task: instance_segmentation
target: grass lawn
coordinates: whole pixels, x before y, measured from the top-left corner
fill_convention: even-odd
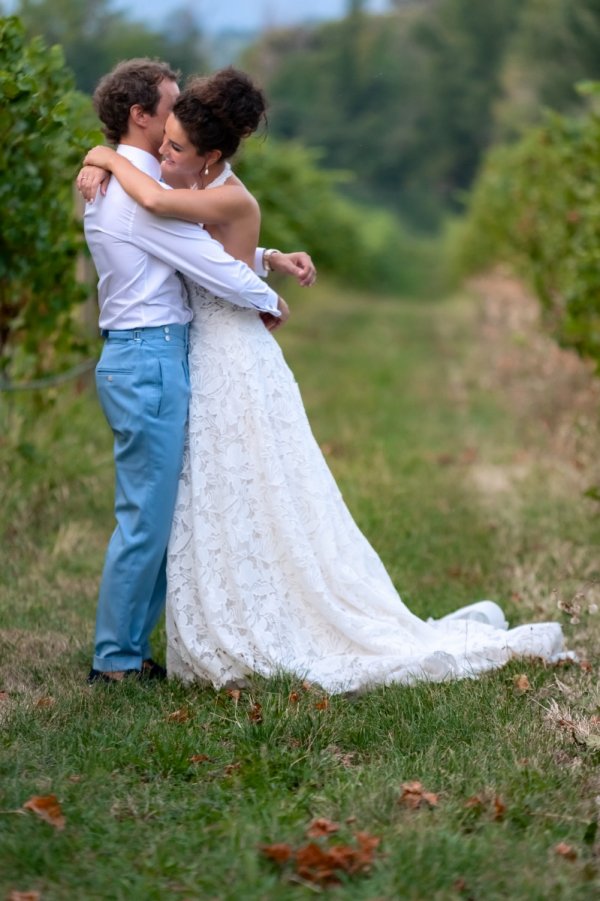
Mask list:
[[[599,689],[600,505],[583,491],[598,482],[598,388],[587,368],[540,335],[531,305],[512,282],[498,277],[440,302],[371,297],[320,284],[312,292],[288,291],[295,315],[280,337],[300,384],[315,432],[357,521],[379,552],[405,601],[421,616],[439,615],[484,596],[501,601],[513,622],[559,618],[581,663],[558,669],[521,661],[474,682],[381,688],[355,698],[332,697],[291,677],[255,683],[240,695],[171,683],[86,687],[97,585],[112,515],[111,439],[91,390],[61,387],[47,409],[37,409],[29,396],[0,397],[0,477],[3,517],[0,542],[0,896],[54,899],[244,899],[305,899],[324,892],[331,898],[377,901],[448,899],[592,899],[600,891],[600,693]],[[54,795],[61,808],[42,817],[22,807],[30,798]],[[156,656],[161,660],[165,635],[159,630]]]

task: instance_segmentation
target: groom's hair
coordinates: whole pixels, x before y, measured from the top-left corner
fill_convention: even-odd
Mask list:
[[[135,58],[120,63],[109,73],[102,78],[94,92],[93,99],[95,110],[103,125],[103,131],[108,141],[117,144],[128,131],[130,108],[138,104],[143,110],[151,115],[155,114],[160,99],[159,84],[165,79],[177,81],[180,73],[173,70],[167,63],[147,58]]]

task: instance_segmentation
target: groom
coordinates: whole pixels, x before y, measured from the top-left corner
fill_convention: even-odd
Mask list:
[[[270,329],[284,322],[289,314],[286,303],[244,264],[233,259],[206,231],[191,223],[155,217],[136,204],[112,178],[105,194],[87,206],[84,219],[85,236],[98,273],[99,323],[105,342],[96,373],[99,400],[114,435],[116,527],[108,546],[98,600],[94,657],[88,683],[119,681],[131,674],[153,679],[165,677],[166,671],[151,659],[149,638],[164,606],[166,591],[166,554],[182,460],[188,404],[187,333],[192,314],[176,270],[229,302],[258,310]],[[118,151],[150,176],[160,178],[159,154],[165,122],[179,93],[176,74],[166,63],[136,58],[120,64],[100,81],[93,100],[108,140],[119,145]],[[267,268],[294,275],[302,285],[312,283],[315,271],[308,254],[269,252],[268,263],[259,248],[255,267],[264,276]]]

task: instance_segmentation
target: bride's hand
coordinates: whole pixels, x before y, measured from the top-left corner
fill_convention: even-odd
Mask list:
[[[94,165],[84,165],[77,176],[76,183],[77,188],[87,202],[94,202],[97,193],[99,187],[103,196],[106,192],[111,174],[103,168],[100,168]]]
[[[268,331],[273,331],[279,328],[285,324],[289,318],[290,312],[288,305],[283,298],[279,297],[278,300],[278,309],[281,315],[277,317],[270,313],[264,312],[259,315]]]
[[[112,172],[112,164],[114,159],[117,155],[115,149],[102,145],[95,145],[87,154],[84,160],[84,165],[91,166],[95,166],[106,170]]]

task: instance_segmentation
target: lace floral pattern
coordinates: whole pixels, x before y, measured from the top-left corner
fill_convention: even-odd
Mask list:
[[[242,683],[253,672],[267,676],[284,671],[294,672],[332,692],[355,691],[374,684],[469,677],[502,665],[514,655],[531,655],[552,661],[564,655],[562,633],[558,624],[545,623],[505,629],[501,612],[495,626],[469,618],[447,618],[438,622],[422,622],[402,602],[377,555],[354,523],[312,434],[295,380],[278,346],[256,312],[231,306],[195,284],[187,283],[194,315],[190,333],[191,394],[188,437],[168,555],[167,664],[170,675],[220,686]]]

